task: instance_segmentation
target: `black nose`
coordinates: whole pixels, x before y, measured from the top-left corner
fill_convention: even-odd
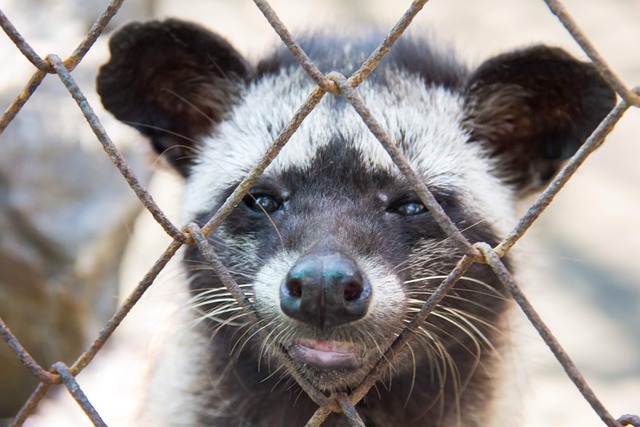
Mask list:
[[[280,289],[280,305],[285,314],[295,319],[317,327],[324,328],[334,327],[360,319],[366,314],[371,296],[371,289],[369,284],[353,261],[340,253],[331,253],[311,254],[299,259],[289,272]]]

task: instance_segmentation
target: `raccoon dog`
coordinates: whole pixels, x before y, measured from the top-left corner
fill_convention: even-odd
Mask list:
[[[377,140],[342,96],[326,95],[242,201],[208,240],[257,310],[258,324],[254,327],[193,245],[185,251],[184,265],[192,298],[196,341],[183,350],[195,361],[179,386],[149,392],[154,425],[215,426],[302,426],[318,408],[273,356],[274,348],[284,352],[299,375],[325,394],[354,390],[459,259],[462,252],[443,232]],[[440,51],[422,39],[402,37],[372,75],[356,89],[454,223],[471,242],[483,241],[493,245],[514,225],[513,204],[519,197],[544,186],[614,105],[615,95],[591,64],[578,61],[560,49],[539,45],[497,55],[472,70],[460,64],[450,51]],[[104,106],[120,120],[137,128],[187,182],[181,206],[184,220],[205,224],[260,158],[316,85],[284,48],[252,65],[223,38],[197,25],[172,19],[125,26],[110,38],[111,60],[101,68],[97,83]],[[500,381],[508,300],[505,290],[487,267],[476,263],[417,331],[411,345],[356,407],[367,426],[489,426]],[[301,45],[323,72],[338,71],[349,77],[375,47],[380,38],[344,39],[325,35],[306,37]],[[326,426],[349,425],[343,414],[331,414]]]

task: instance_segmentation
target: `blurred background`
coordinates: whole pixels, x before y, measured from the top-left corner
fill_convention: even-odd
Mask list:
[[[46,367],[60,359],[70,364],[97,334],[119,302],[140,279],[165,248],[169,240],[141,207],[103,151],[77,108],[55,76],[50,76],[0,137],[0,315],[35,358]],[[614,417],[640,411],[640,263],[637,252],[640,246],[640,110],[629,110],[601,148],[591,156],[517,247],[527,265],[520,277],[529,298]],[[410,28],[413,33],[427,32],[453,47],[471,66],[492,55],[523,45],[545,43],[560,46],[580,57],[585,56],[542,0],[430,0]],[[131,396],[145,379],[130,372],[142,372],[153,342],[151,327],[163,323],[163,315],[153,311],[155,297],[166,301],[175,291],[171,283],[177,274],[172,266],[87,370],[78,377],[81,385],[109,426],[125,425],[134,406]],[[526,427],[602,425],[522,314],[517,312],[513,323],[515,362],[523,371],[511,392],[523,407]],[[223,35],[251,59],[280,42],[251,0],[130,0],[109,26],[110,30],[127,21],[174,16],[197,21]],[[640,0],[568,0],[563,3],[605,59],[628,86],[640,85],[640,59],[636,53],[640,39]],[[64,58],[74,49],[107,2],[95,0],[2,0],[1,9],[41,57],[53,52]],[[372,27],[388,31],[412,2],[397,0],[273,0],[269,2],[293,33],[317,28],[356,33]],[[176,221],[175,208],[180,195],[180,180],[162,168],[151,174],[153,158],[136,134],[104,113],[93,90],[97,67],[107,59],[106,33],[73,74],[110,135],[162,207]],[[0,419],[12,416],[37,384],[4,343],[0,341]],[[0,107],[3,111],[23,88],[34,69],[4,34],[0,34]],[[60,401],[44,403],[27,425],[42,426],[91,425],[76,405],[62,393]]]

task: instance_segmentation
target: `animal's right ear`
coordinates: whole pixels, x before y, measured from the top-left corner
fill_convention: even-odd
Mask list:
[[[222,37],[192,23],[169,19],[169,20],[129,24],[118,30],[112,37],[109,44],[111,53],[111,60],[101,67],[97,79],[97,90],[106,109],[118,119],[134,127],[143,134],[149,137],[155,150],[160,153],[184,176],[188,174],[195,147],[199,138],[211,132],[238,99],[243,89],[253,72],[246,60]]]

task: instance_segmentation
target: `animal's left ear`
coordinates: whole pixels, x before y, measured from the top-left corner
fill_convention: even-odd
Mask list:
[[[591,63],[580,62],[561,49],[542,46],[537,46],[497,56],[486,61],[472,74],[466,84],[465,126],[470,132],[473,140],[486,144],[492,154],[498,157],[497,165],[503,178],[523,193],[541,188],[555,175],[564,160],[573,155],[599,123],[614,106],[616,98],[615,93],[602,78]]]

